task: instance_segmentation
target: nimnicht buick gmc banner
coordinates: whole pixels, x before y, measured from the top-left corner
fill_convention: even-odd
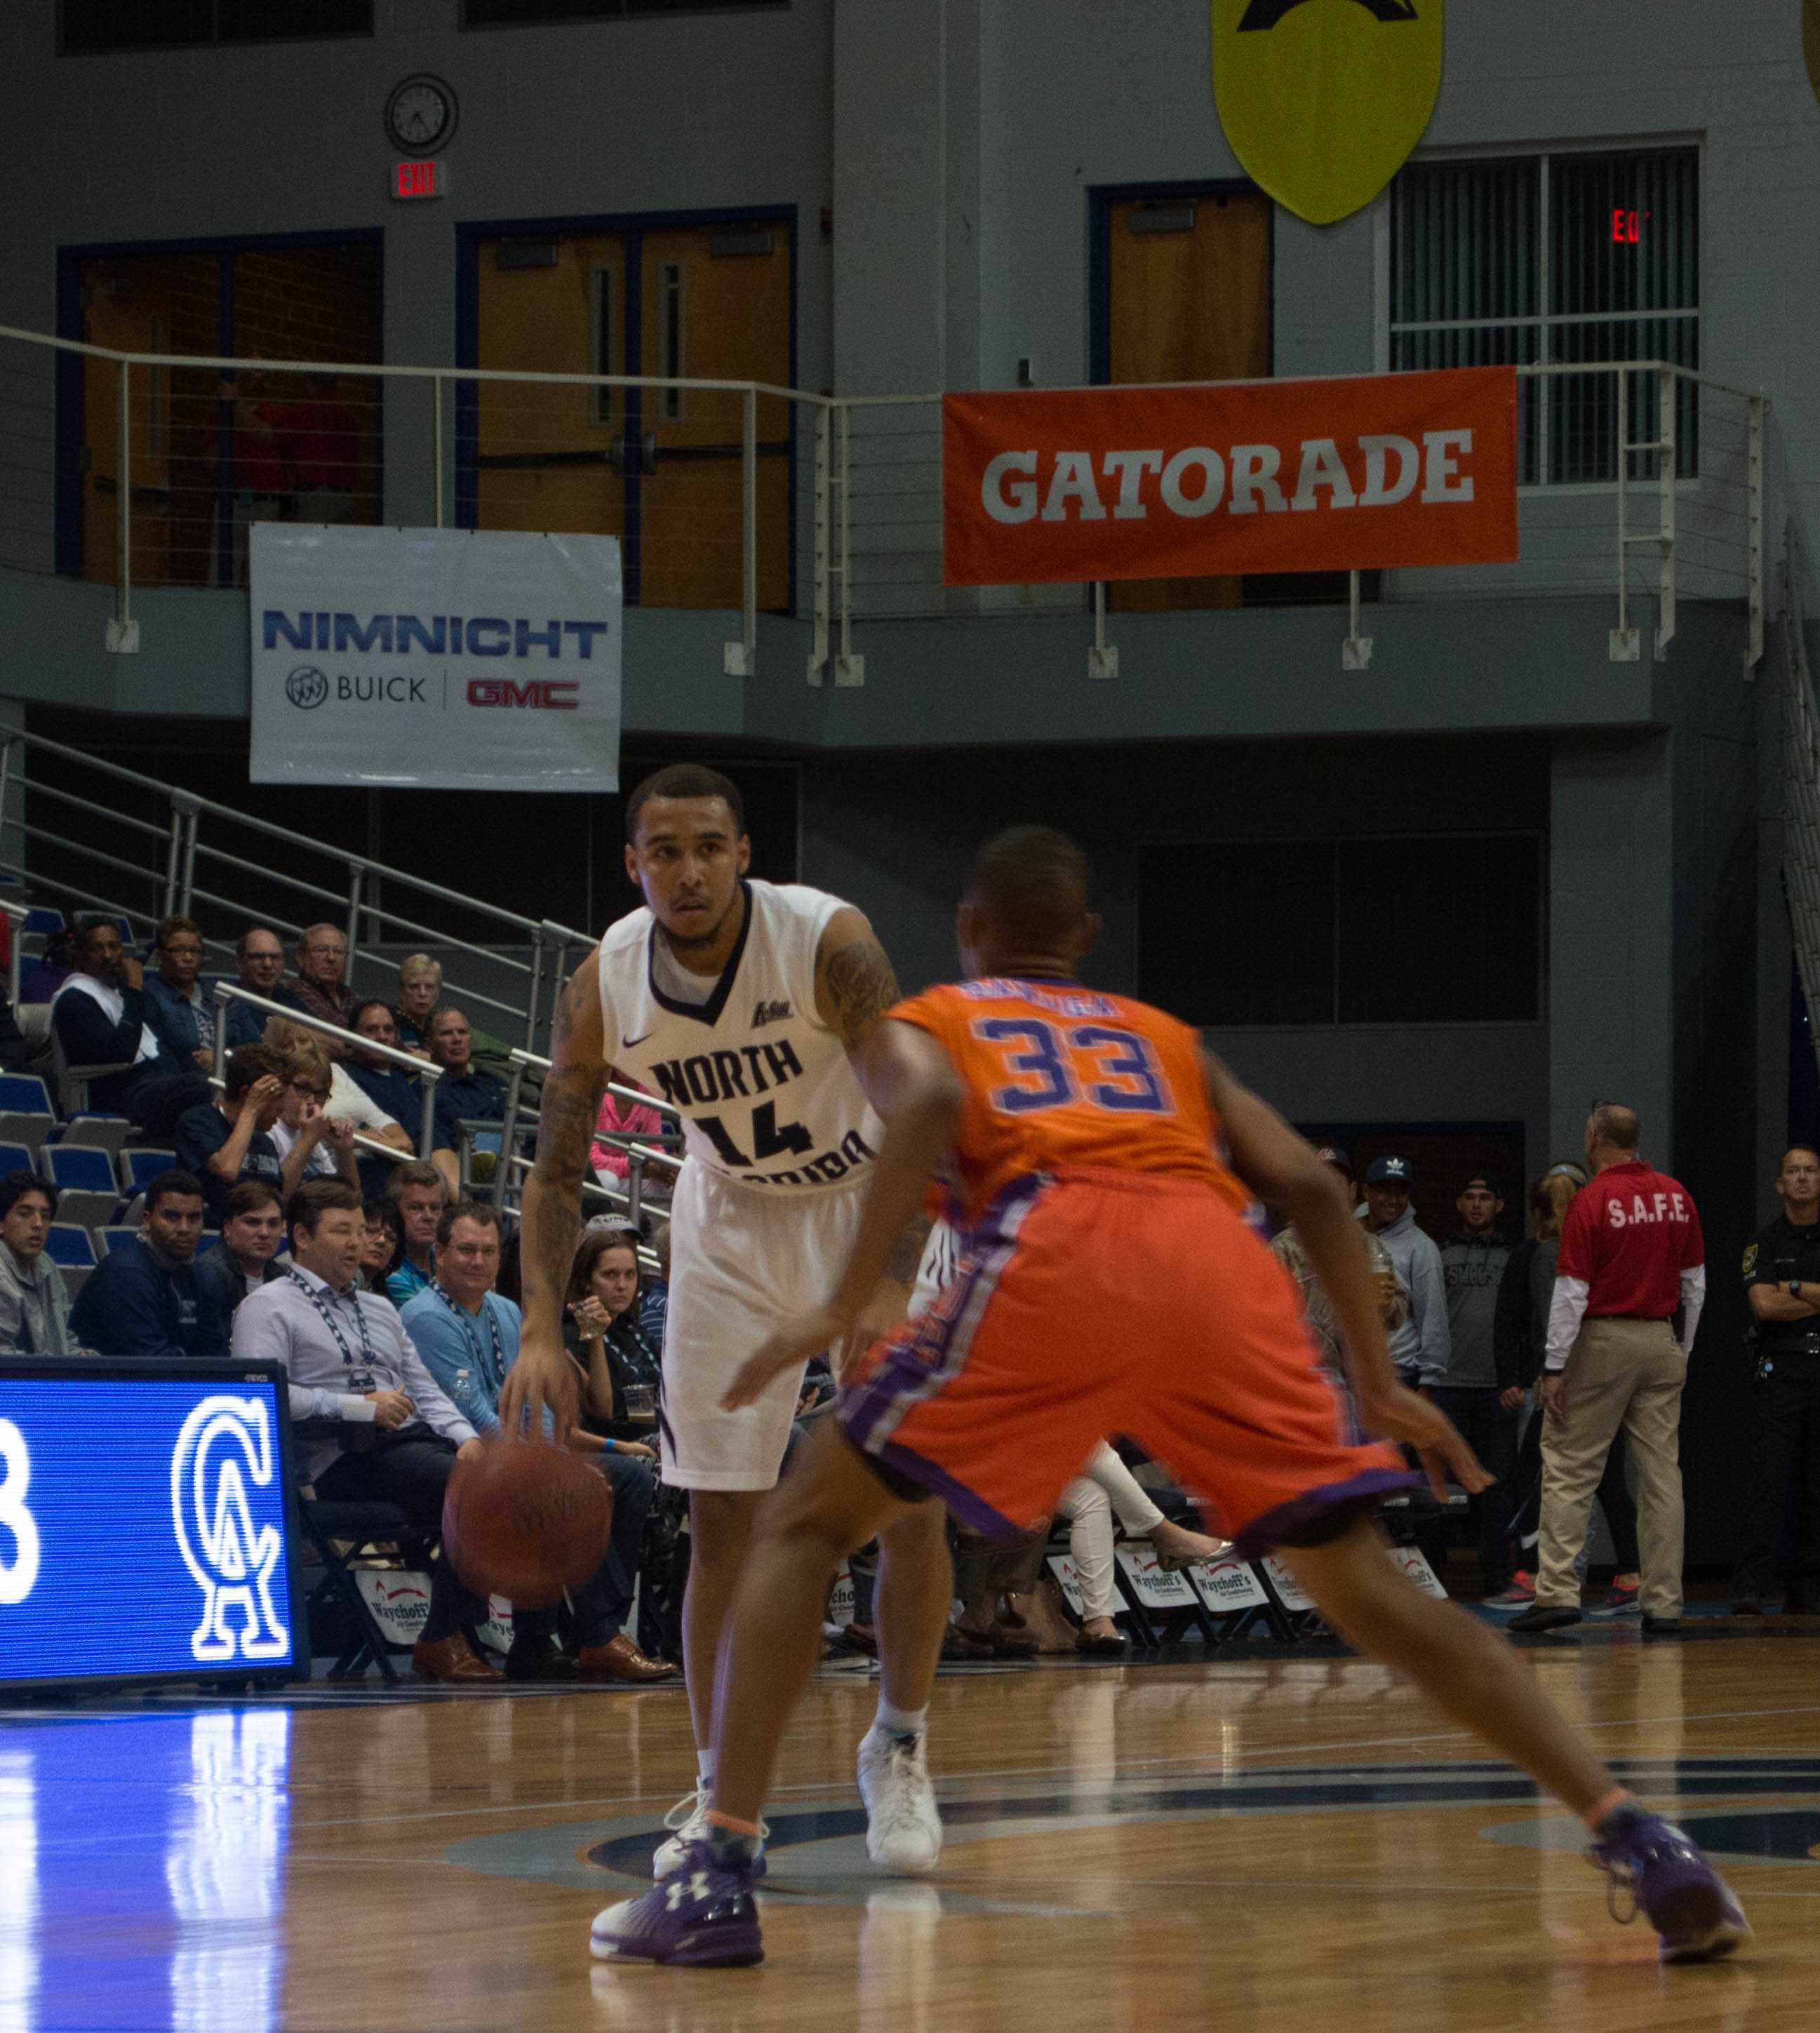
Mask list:
[[[264,523],[253,526],[251,551],[252,779],[255,781],[507,790],[616,791],[621,709],[621,571],[618,540],[602,536]]]

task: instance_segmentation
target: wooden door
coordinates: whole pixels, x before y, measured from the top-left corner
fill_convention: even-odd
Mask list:
[[[641,238],[641,370],[646,376],[742,380],[790,385],[791,256],[788,224],[770,221],[646,231]],[[641,600],[647,606],[736,608],[743,604],[743,396],[733,391],[661,389],[642,392],[643,428],[653,444],[653,462],[639,488]],[[772,612],[788,601],[791,405],[781,398],[760,396],[757,402],[758,605]]]
[[[1232,193],[1179,200],[1118,201],[1109,208],[1109,380],[1125,384],[1265,378],[1271,375],[1271,209],[1269,199],[1256,193]],[[1108,586],[1108,606],[1120,612],[1237,606],[1242,598],[1240,578],[1224,577],[1119,582]]]
[[[573,385],[478,383],[475,474],[477,527],[616,535],[627,534],[627,495],[620,453],[626,428],[626,391]],[[625,236],[603,234],[550,240],[483,243],[478,250],[478,365],[523,373],[627,373]]]

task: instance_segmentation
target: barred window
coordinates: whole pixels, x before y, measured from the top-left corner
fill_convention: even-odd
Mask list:
[[[66,54],[118,53],[140,50],[344,36],[370,36],[373,31],[373,0],[61,0],[61,48]]]
[[[1391,210],[1390,364],[1394,370],[1497,364],[1561,365],[1661,360],[1694,370],[1699,367],[1698,152],[1682,148],[1414,164],[1396,178]],[[1610,374],[1526,376],[1519,384],[1519,479],[1530,486],[1615,481],[1618,419]],[[1698,470],[1696,384],[1683,380],[1677,392],[1677,474],[1689,477]],[[1655,376],[1631,377],[1627,436],[1634,445],[1657,438]],[[1632,455],[1631,477],[1649,477],[1648,453]]]

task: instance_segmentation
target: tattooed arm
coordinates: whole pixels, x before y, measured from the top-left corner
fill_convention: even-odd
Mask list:
[[[552,1026],[552,1066],[543,1085],[534,1165],[525,1183],[520,1221],[523,1317],[520,1350],[500,1392],[500,1413],[505,1430],[515,1433],[523,1419],[534,1435],[541,1431],[545,1408],[553,1413],[559,1440],[573,1426],[577,1412],[577,1378],[562,1343],[563,1311],[571,1267],[582,1231],[581,1191],[602,1095],[609,1075],[597,979],[597,954],[590,953],[566,986]]]

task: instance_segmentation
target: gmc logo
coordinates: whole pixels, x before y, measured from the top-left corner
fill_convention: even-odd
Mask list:
[[[512,707],[545,710],[575,710],[579,709],[576,681],[534,680],[519,683],[502,677],[485,677],[468,681],[466,696],[469,705],[479,707]]]

